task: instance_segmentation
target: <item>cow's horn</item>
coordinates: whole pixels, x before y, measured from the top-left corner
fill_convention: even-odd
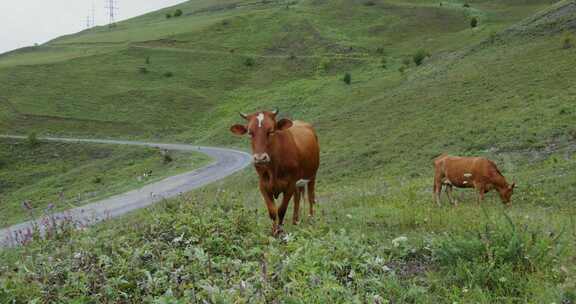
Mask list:
[[[273,110],[272,113],[273,115],[277,115],[279,112],[278,108],[277,108]]]
[[[239,113],[239,114],[242,118],[247,119],[249,119],[247,117],[248,115],[244,113],[240,112]]]

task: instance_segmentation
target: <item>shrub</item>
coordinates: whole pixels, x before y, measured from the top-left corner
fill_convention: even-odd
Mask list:
[[[373,6],[377,3],[373,2],[375,1],[369,0],[365,2],[364,5],[367,6]]]
[[[174,74],[172,72],[168,71],[164,73],[163,76],[167,78],[170,78],[174,76]]]
[[[329,71],[331,62],[329,58],[327,58],[323,57],[320,61],[318,65],[317,70],[318,74],[323,74],[328,72]]]
[[[469,3],[465,3],[464,2],[463,7],[468,8],[470,8],[470,4]]]
[[[148,65],[151,63],[150,56],[147,56],[145,60],[145,63]]]
[[[574,41],[573,37],[569,32],[565,33],[563,38],[562,41],[562,48],[565,49],[569,49],[573,47],[574,47]]]
[[[100,177],[96,177],[91,181],[95,184],[99,184],[102,183],[102,178]]]
[[[343,78],[343,81],[348,85],[350,85],[352,80],[352,77],[350,73],[348,72],[346,72]]]
[[[477,27],[478,23],[478,18],[476,17],[472,17],[470,21],[470,26],[473,28]]]
[[[387,67],[387,59],[384,57],[382,57],[380,61],[380,66],[381,68],[386,69]]]
[[[166,19],[168,19],[172,18],[172,14],[171,13],[167,13],[166,15]]]
[[[167,164],[172,162],[173,161],[173,157],[170,154],[168,150],[162,149],[164,150],[161,150],[162,159],[164,164]]]
[[[181,9],[177,9],[174,13],[174,15],[173,13],[174,17],[178,17],[182,16],[183,12]]]
[[[31,147],[35,147],[39,145],[39,141],[35,132],[31,132],[33,133],[29,133],[27,137],[27,144]]]
[[[244,59],[244,65],[250,67],[254,66],[255,64],[255,60],[253,58],[249,57]]]
[[[436,260],[446,275],[447,285],[454,285],[469,288],[480,288],[488,290],[495,295],[504,297],[524,294],[527,287],[527,274],[534,273],[554,275],[551,273],[552,267],[564,248],[559,241],[562,234],[545,233],[540,229],[531,229],[526,225],[519,227],[508,215],[504,214],[504,220],[497,223],[490,222],[482,229],[457,236],[448,236],[440,241],[435,247],[434,254]]]
[[[422,64],[425,58],[430,56],[430,55],[426,50],[422,49],[419,49],[412,57],[412,58],[415,64],[418,66]]]

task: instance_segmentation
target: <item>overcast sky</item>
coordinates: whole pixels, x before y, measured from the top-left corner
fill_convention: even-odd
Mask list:
[[[39,43],[40,44],[62,35],[77,32],[86,28],[86,18],[90,13],[93,4],[95,9],[95,20],[97,25],[107,24],[106,0],[0,0],[0,54],[10,50]],[[119,8],[118,15],[120,20],[136,16],[168,6],[184,2],[186,0],[117,0]]]

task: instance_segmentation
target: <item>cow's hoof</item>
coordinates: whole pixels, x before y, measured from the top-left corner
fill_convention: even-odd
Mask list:
[[[299,225],[300,223],[300,221],[298,220],[293,220],[292,223],[294,225]]]
[[[284,233],[284,231],[281,225],[274,225],[272,229],[272,235],[275,237],[277,237]]]

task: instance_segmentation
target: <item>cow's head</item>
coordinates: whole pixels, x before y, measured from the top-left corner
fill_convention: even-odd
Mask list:
[[[500,189],[499,188],[499,192],[502,202],[506,204],[510,204],[511,198],[515,185],[515,183],[511,183],[513,184],[507,186]]]
[[[241,117],[247,121],[246,125],[238,124],[234,125],[230,128],[231,132],[237,135],[243,135],[247,134],[250,135],[253,154],[253,160],[256,165],[265,165],[271,162],[271,142],[275,132],[290,128],[293,124],[291,120],[285,119],[276,120],[278,110],[272,111],[265,111],[247,115],[247,114],[240,113]]]

